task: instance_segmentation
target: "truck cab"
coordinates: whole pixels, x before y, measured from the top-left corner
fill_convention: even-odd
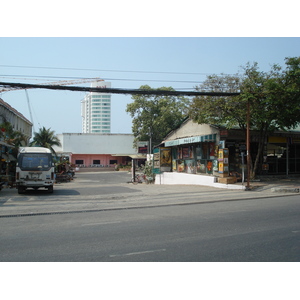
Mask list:
[[[18,193],[20,194],[24,193],[27,189],[31,188],[35,190],[42,188],[46,188],[51,194],[53,191],[53,187],[55,179],[54,176],[54,165],[51,152],[48,148],[38,147],[22,147],[19,152],[17,161],[16,172],[16,188],[18,189]]]

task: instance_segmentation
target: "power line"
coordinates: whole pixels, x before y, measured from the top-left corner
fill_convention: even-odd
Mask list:
[[[19,78],[24,77],[21,79],[28,80],[41,80],[38,78],[49,78],[49,80],[58,79],[92,79],[94,78],[88,77],[82,77],[58,76],[40,75],[24,75],[12,74],[8,75],[6,74],[2,74],[0,77],[0,78],[13,77],[17,77]]]
[[[199,81],[177,80],[173,80],[155,79],[135,79],[127,78],[129,79],[121,78],[112,78],[100,77],[104,80],[109,81],[134,81],[159,82],[165,82],[184,83],[191,83],[195,84],[204,83]],[[24,80],[40,80],[36,78],[38,78],[67,79],[92,79],[92,78],[72,77],[52,76],[41,76],[21,75],[2,75],[0,78],[15,77]],[[50,80],[52,79],[47,79]]]
[[[180,72],[160,71],[151,71],[123,70],[113,70],[99,69],[79,68],[56,67],[36,66],[22,66],[4,65],[0,65],[0,67],[21,68],[43,69],[60,70],[84,71],[107,72],[111,72],[132,73],[139,73],[160,74],[166,74],[187,75],[210,75],[215,73],[211,73],[191,72]],[[225,74],[222,73],[218,75],[231,75],[229,74]]]
[[[207,96],[236,96],[240,94],[239,92],[210,92],[188,91],[180,91],[172,90],[174,91],[166,90],[154,90],[132,89],[127,89],[105,88],[84,87],[72,86],[48,85],[27,84],[21,83],[16,83],[0,82],[0,86],[7,87],[25,88],[23,89],[32,88],[41,89],[62,90],[79,91],[100,93],[119,94],[144,95],[157,95],[180,96],[198,96],[202,95]]]

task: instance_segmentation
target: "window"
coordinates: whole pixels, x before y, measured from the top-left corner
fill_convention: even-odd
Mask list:
[[[100,165],[100,160],[93,160],[93,164],[96,165]]]
[[[29,153],[27,154],[20,154],[18,161],[19,165],[22,170],[26,170],[31,171],[29,170],[45,171],[49,170],[52,166],[52,158],[50,154]]]
[[[110,164],[117,164],[117,160],[110,160]]]
[[[82,160],[75,160],[75,164],[78,165],[83,165],[84,163],[84,161]]]

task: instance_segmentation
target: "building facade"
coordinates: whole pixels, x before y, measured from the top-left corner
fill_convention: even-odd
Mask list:
[[[15,147],[11,145],[9,140],[10,138],[6,133],[5,128],[0,128],[1,132],[0,139],[0,180],[10,182],[14,181],[16,160],[17,155]],[[24,146],[27,145],[32,135],[32,128],[33,124],[25,117],[19,112],[7,103],[0,98],[0,124],[6,122],[10,123],[14,131],[17,131],[22,133],[25,139]]]
[[[0,98],[0,123],[2,123],[6,121],[10,123],[15,131],[18,131],[22,133],[25,137],[28,142],[32,136],[32,128],[33,124],[23,115],[7,103]]]
[[[80,168],[89,167],[113,167],[117,164],[125,165],[131,162],[132,156],[137,155],[137,150],[133,148],[133,142],[134,138],[132,134],[100,134],[70,133],[57,134],[61,144],[61,147],[53,147],[56,152],[59,156],[67,156],[70,162]]]
[[[89,92],[81,102],[82,127],[82,133],[111,133],[111,94],[103,93]],[[111,83],[103,81],[97,81],[92,83],[91,82],[91,87],[102,88],[111,88]]]
[[[188,184],[207,183],[207,182],[216,183],[218,178],[229,177],[234,177],[243,178],[243,174],[247,175],[246,139],[245,132],[238,129],[227,129],[221,126],[205,124],[198,124],[187,118],[178,128],[174,129],[154,151],[154,167],[158,175],[155,183],[179,184],[184,182]],[[300,174],[300,127],[293,130],[285,131],[276,131],[270,134],[265,141],[263,154],[260,160],[257,175],[287,175]],[[251,131],[250,137],[251,143],[250,148],[251,158],[256,157],[258,146],[258,132]]]

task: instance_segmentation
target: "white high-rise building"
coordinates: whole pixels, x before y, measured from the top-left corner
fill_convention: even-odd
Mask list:
[[[103,93],[89,92],[81,102],[82,127],[82,133],[111,133],[111,94]],[[111,88],[111,83],[103,81],[99,81],[91,83],[91,87],[104,88]]]

